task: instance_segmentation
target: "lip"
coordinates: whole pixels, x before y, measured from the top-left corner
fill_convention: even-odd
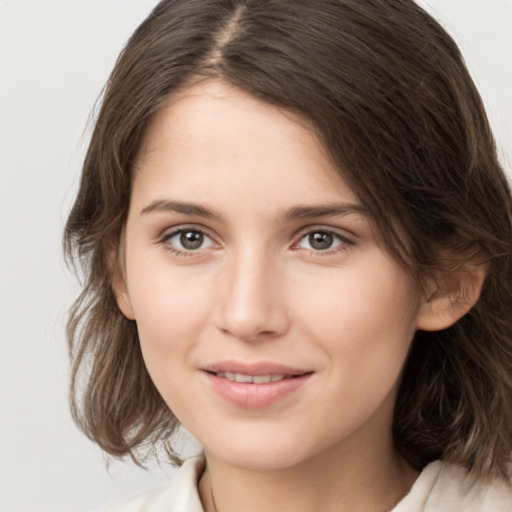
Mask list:
[[[226,361],[205,366],[201,368],[204,371],[213,373],[226,372],[238,373],[256,376],[261,375],[274,375],[281,374],[289,376],[296,376],[308,373],[312,373],[312,370],[284,365],[270,362],[261,362],[245,363],[234,361]]]
[[[287,366],[269,362],[243,363],[231,361],[212,364],[201,368],[202,372],[211,388],[225,400],[239,407],[251,409],[266,407],[285,398],[304,385],[313,374],[312,370]],[[236,373],[254,376],[273,375],[284,375],[285,379],[278,381],[258,384],[232,381],[216,375],[225,372]]]

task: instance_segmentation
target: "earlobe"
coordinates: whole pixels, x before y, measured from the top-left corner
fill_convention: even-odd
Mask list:
[[[111,268],[112,276],[112,289],[115,296],[117,304],[122,314],[129,320],[135,320],[135,317],[131,303],[127,287],[126,280],[120,259],[117,256],[117,252],[113,253],[109,259],[109,267]]]
[[[486,265],[468,265],[461,269],[434,281],[423,300],[418,314],[417,329],[428,331],[436,331],[448,328],[469,312],[479,299],[486,274]]]
[[[114,277],[112,285],[113,290],[116,298],[117,304],[120,310],[125,317],[130,320],[135,320],[135,318],[133,310],[126,285],[125,279],[121,271],[117,271]]]

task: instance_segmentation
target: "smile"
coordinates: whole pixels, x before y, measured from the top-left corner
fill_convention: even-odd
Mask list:
[[[286,379],[293,378],[293,376],[285,375],[281,374],[269,375],[251,375],[238,373],[228,372],[220,372],[216,373],[216,377],[223,378],[233,382],[246,383],[260,384],[264,384],[272,382],[277,382]]]
[[[278,402],[288,403],[285,399],[294,396],[310,379],[314,372],[308,369],[295,368],[278,364],[261,362],[256,363],[222,362],[202,368],[202,373],[208,386],[215,394],[234,406],[249,409],[262,408]]]

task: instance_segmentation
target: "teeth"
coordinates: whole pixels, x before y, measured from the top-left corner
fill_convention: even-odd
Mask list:
[[[255,384],[267,383],[271,382],[272,376],[268,375],[264,375],[266,376],[254,376],[252,380]]]
[[[274,375],[261,375],[255,376],[244,374],[228,372],[218,372],[215,376],[222,378],[235,382],[246,383],[265,384],[263,383],[276,382],[285,379],[285,375],[276,374]]]
[[[245,383],[249,383],[253,382],[253,377],[249,375],[240,374],[236,373],[235,376],[235,381],[238,382]]]

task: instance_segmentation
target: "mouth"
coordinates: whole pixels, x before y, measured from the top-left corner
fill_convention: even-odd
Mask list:
[[[233,361],[226,361],[209,365],[202,368],[202,370],[219,378],[227,379],[232,382],[262,384],[300,377],[314,372],[312,370],[269,362],[244,363]]]
[[[232,382],[246,383],[259,384],[266,384],[272,382],[278,382],[287,379],[291,379],[296,378],[302,376],[300,375],[270,374],[266,375],[252,375],[240,373],[226,372],[208,372],[213,374],[217,377],[226,379]]]
[[[295,368],[272,363],[241,364],[234,362],[225,362],[202,368],[203,373],[207,378],[206,380],[215,392],[230,403],[239,407],[254,409],[267,406],[282,400],[288,396],[293,396],[303,385],[307,383],[314,372],[310,370]]]

